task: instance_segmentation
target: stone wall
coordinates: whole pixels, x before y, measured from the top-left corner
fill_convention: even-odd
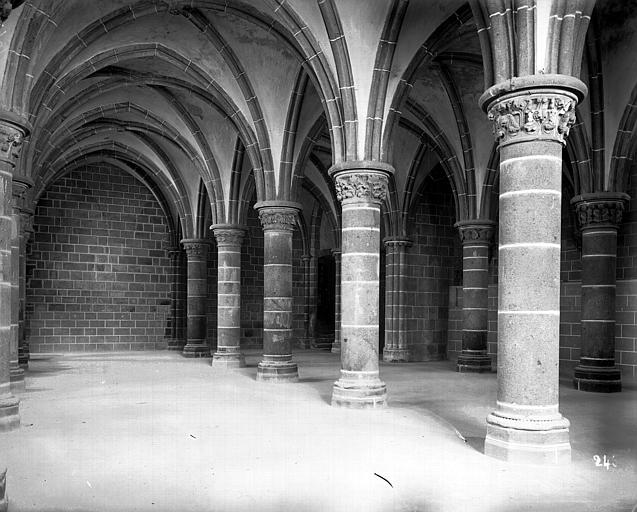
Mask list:
[[[422,193],[414,200],[415,207],[410,217],[408,237],[412,239],[413,245],[407,249],[408,277],[403,299],[405,303],[406,335],[410,353],[410,359],[416,361],[445,359],[447,350],[449,310],[449,286],[457,282],[461,275],[461,251],[459,238],[454,226],[455,216],[453,199],[445,176],[428,177],[422,188]]]
[[[126,173],[108,166],[91,166],[70,172],[51,185],[42,196],[35,211],[33,242],[28,260],[27,306],[26,311],[27,334],[31,352],[50,352],[157,349],[166,347],[164,337],[168,313],[171,269],[168,254],[168,228],[165,217],[156,199],[142,183]]]
[[[263,344],[262,332],[263,328],[263,272],[264,258],[263,231],[257,213],[251,205],[248,210],[247,221],[247,230],[241,251],[241,348],[261,348]]]

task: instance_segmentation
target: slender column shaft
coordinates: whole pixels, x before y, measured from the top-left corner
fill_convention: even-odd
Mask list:
[[[340,249],[334,249],[332,253],[334,257],[335,265],[335,323],[334,327],[335,331],[334,340],[331,351],[333,353],[341,353],[341,258],[342,254]]]
[[[241,246],[246,230],[236,225],[215,225],[211,227],[217,242],[218,258],[217,277],[218,281],[217,324],[218,334],[217,349],[213,356],[211,366],[225,368],[236,368],[245,366],[245,358],[240,348],[241,332]]]
[[[12,217],[12,236],[10,241],[11,275],[10,287],[11,291],[10,336],[10,379],[11,389],[13,393],[23,392],[25,388],[24,371],[19,365],[18,353],[19,331],[19,300],[20,296],[19,283],[19,255],[20,251],[19,246],[20,216],[14,207]]]
[[[615,312],[617,233],[621,220],[625,203],[629,198],[626,194],[605,192],[575,196],[571,202],[575,207],[582,235],[582,283],[581,316],[581,352],[580,361],[574,372],[574,388],[584,391],[611,392],[621,391],[621,372],[615,365]]]
[[[311,264],[312,256],[309,254],[305,254],[301,256],[301,262],[303,266],[304,284],[304,300],[303,304],[304,310],[304,335],[299,344],[301,348],[311,348],[313,344],[313,336],[314,332],[312,328],[311,309]]]
[[[11,241],[15,236],[15,224],[12,218],[12,176],[19,154],[25,132],[20,126],[3,119],[0,123],[0,431],[12,430],[20,425],[19,408],[19,401],[11,394],[10,375],[10,369],[12,334],[11,326],[12,322],[12,295],[11,291],[12,273]]]
[[[493,238],[494,228],[495,223],[488,221],[464,221],[456,224],[459,230],[463,249],[463,317],[462,352],[458,358],[456,369],[460,372],[491,372],[491,359],[488,355],[487,339],[488,335],[488,266],[489,246]]]
[[[383,360],[389,362],[409,362],[409,350],[406,343],[404,313],[405,301],[404,289],[407,269],[406,262],[406,250],[411,244],[411,240],[404,238],[388,238],[384,241],[386,249],[386,283],[385,326],[386,340],[383,352]]]
[[[33,232],[32,222],[33,216],[33,210],[23,210],[22,217],[20,238],[19,273],[19,291],[20,295],[19,318],[19,336],[18,353],[19,365],[24,369],[28,368],[29,355],[30,355],[28,342],[26,338],[26,280],[27,248]]]
[[[170,300],[171,311],[170,322],[167,345],[168,350],[177,350],[182,351],[185,344],[183,337],[183,331],[180,324],[183,322],[181,311],[180,296],[180,283],[182,271],[181,265],[183,264],[183,254],[180,248],[172,248],[168,253],[171,264],[171,277]]]
[[[520,91],[506,92],[493,101],[494,91],[500,95],[502,85],[493,88],[484,95],[500,146],[500,161],[498,317],[498,386],[496,409],[487,417],[486,455],[522,463],[560,463],[570,461],[569,421],[559,413],[559,346],[560,252],[562,149],[565,137],[575,118],[579,80],[569,79],[574,90],[535,87]]]
[[[182,241],[187,257],[187,341],[182,353],[186,357],[210,357],[210,350],[206,341],[207,327],[206,305],[207,301],[207,253],[210,243],[204,239],[187,239]]]
[[[265,201],[255,204],[264,232],[264,275],[263,360],[258,364],[257,380],[271,382],[294,382],[298,380],[298,365],[292,361],[292,318],[293,314],[292,269],[292,252],[293,234],[300,205],[282,201]]]
[[[329,171],[336,183],[337,195],[342,204],[341,323],[341,377],[333,386],[332,406],[364,408],[383,407],[386,403],[386,386],[379,378],[379,277],[380,247],[380,207],[387,194],[388,176],[394,170],[389,166],[368,161],[335,166]]]

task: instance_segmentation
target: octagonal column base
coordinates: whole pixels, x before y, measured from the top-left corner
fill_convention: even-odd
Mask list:
[[[297,364],[291,361],[279,361],[263,360],[258,364],[256,380],[262,382],[282,383],[293,382],[298,382],[298,368]]]
[[[485,455],[509,462],[521,464],[554,465],[568,464],[571,460],[571,448],[569,440],[569,421],[559,415],[549,419],[528,417],[517,419],[500,416],[496,413],[490,413],[487,419],[487,433],[485,441]]]
[[[458,358],[456,367],[456,371],[463,373],[476,373],[491,372],[492,368],[491,358],[485,354],[469,354],[461,353]]]
[[[616,366],[606,367],[596,367],[579,364],[575,369],[573,382],[575,389],[582,391],[607,393],[620,392],[622,388],[621,379],[621,372]]]
[[[383,351],[383,361],[388,362],[409,362],[409,349],[389,349],[385,348]]]
[[[211,365],[216,368],[226,369],[241,368],[246,366],[245,359],[244,355],[239,351],[218,351],[213,354],[212,358]]]
[[[378,408],[386,407],[387,402],[387,392],[385,383],[380,380],[378,371],[369,372],[341,370],[341,378],[334,383],[331,404],[333,406],[361,409]]]
[[[184,348],[182,353],[183,357],[192,358],[197,358],[210,357],[210,350],[207,345],[197,344],[187,344]]]
[[[17,365],[10,369],[10,388],[12,393],[21,393],[25,391],[25,387],[24,370]]]
[[[4,432],[13,430],[20,427],[19,404],[19,400],[12,396],[0,398],[0,432]]]

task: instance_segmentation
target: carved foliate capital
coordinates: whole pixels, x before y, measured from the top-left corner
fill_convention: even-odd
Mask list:
[[[629,197],[627,194],[615,193],[609,193],[605,194],[586,194],[574,197],[571,202],[575,208],[575,212],[579,229],[584,229],[602,226],[602,225],[617,228],[621,223],[626,203]]]
[[[353,199],[372,202],[381,202],[385,200],[388,192],[388,177],[385,173],[365,171],[359,172],[345,172],[335,175],[335,185],[338,200],[342,202]]]
[[[260,221],[264,230],[286,230],[293,231],[296,225],[297,210],[285,207],[267,207],[263,208],[260,208],[258,212]]]
[[[14,166],[19,158],[23,144],[23,140],[25,135],[24,131],[15,125],[0,120],[0,160],[8,163]]]
[[[532,91],[525,91],[515,94],[509,94],[491,104],[488,110],[488,117],[493,123],[493,129],[496,141],[501,145],[532,140],[550,140],[564,143],[571,127],[576,121],[575,109],[578,99],[573,95],[556,90]]]
[[[463,244],[475,243],[490,244],[493,240],[496,226],[494,222],[487,221],[481,222],[463,221],[456,223],[462,245]]]
[[[207,256],[207,252],[210,244],[207,240],[203,239],[186,239],[181,242],[187,255],[188,259],[199,260],[205,259]]]
[[[212,230],[218,245],[235,246],[241,246],[243,239],[245,235],[245,230],[238,228],[227,228],[213,227]]]
[[[388,250],[391,249],[405,250],[408,247],[412,246],[414,242],[410,239],[405,237],[388,237],[383,240],[384,245]]]

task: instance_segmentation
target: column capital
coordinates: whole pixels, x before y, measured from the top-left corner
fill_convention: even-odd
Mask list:
[[[405,248],[409,247],[413,245],[413,241],[407,237],[387,237],[382,240],[386,248]]]
[[[629,194],[613,192],[600,192],[596,193],[589,193],[576,196],[571,199],[571,205],[574,207],[579,229],[582,230],[592,228],[607,227],[618,228],[621,223],[625,207],[630,198]]]
[[[336,258],[340,258],[342,254],[342,252],[341,248],[335,248],[331,250],[332,256]]]
[[[460,221],[455,224],[459,231],[460,239],[462,244],[477,243],[489,244],[493,241],[496,225],[495,221],[475,219],[477,220],[470,220]]]
[[[20,155],[23,145],[23,140],[27,134],[27,130],[21,126],[10,121],[3,119],[0,113],[0,162],[7,164],[14,168]]]
[[[206,239],[183,239],[181,242],[187,254],[188,258],[193,258],[202,259],[206,257],[208,249],[210,246],[210,241]]]
[[[300,256],[302,262],[308,262],[312,260],[312,255],[310,254],[304,254]]]
[[[340,202],[370,202],[383,203],[388,193],[389,176],[394,174],[394,168],[390,165],[382,162],[362,161],[351,161],[333,165],[328,171],[335,183],[337,198]]]
[[[558,142],[564,144],[570,129],[576,120],[575,107],[586,94],[587,88],[579,79],[564,75],[540,75],[520,77],[495,85],[487,90],[480,98],[479,103],[493,123],[494,136],[500,146],[514,143],[539,140]]]
[[[240,225],[230,224],[215,224],[210,226],[210,230],[212,230],[218,245],[240,246],[246,233],[246,229]]]
[[[258,210],[259,218],[264,230],[284,230],[293,231],[296,226],[299,212],[302,210],[302,206],[298,203],[287,201],[263,201],[255,204],[254,208]]]

